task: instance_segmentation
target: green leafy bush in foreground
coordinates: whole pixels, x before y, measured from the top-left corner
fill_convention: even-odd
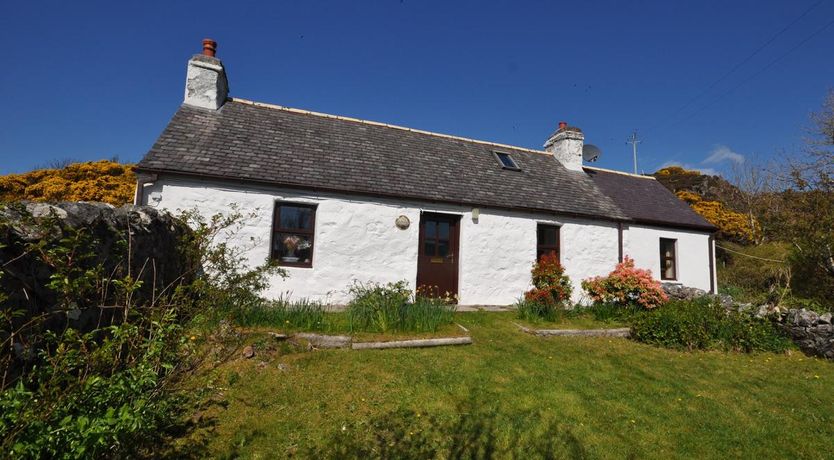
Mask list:
[[[632,337],[638,341],[669,348],[695,350],[717,349],[749,352],[760,351],[783,352],[791,346],[790,340],[782,335],[770,321],[756,318],[745,312],[728,311],[713,299],[703,298],[690,301],[673,301],[644,314],[636,316],[632,325]]]
[[[198,323],[218,322],[209,318],[228,314],[230,306],[256,303],[269,275],[283,273],[270,265],[248,269],[243,256],[217,238],[231,237],[242,216],[234,212],[226,217],[217,216],[206,222],[195,212],[183,216],[195,230],[181,242],[182,257],[189,262],[183,266],[196,281],[167,286],[143,301],[136,294],[143,284],[123,268],[130,264],[130,244],[124,253],[112,253],[123,261],[118,270],[105,279],[101,265],[90,266],[91,255],[100,250],[100,242],[86,229],[65,228],[52,237],[56,224],[51,218],[42,222],[44,239],[21,246],[18,251],[35,254],[51,271],[49,287],[56,295],[59,307],[96,304],[95,299],[108,299],[113,315],[100,314],[100,324],[90,329],[50,326],[48,314],[31,317],[20,325],[11,321],[27,312],[3,312],[0,335],[5,340],[0,351],[0,363],[11,363],[17,345],[30,357],[12,374],[5,368],[0,394],[0,458],[134,458],[167,456],[180,457],[200,446],[172,445],[167,442],[193,427],[186,416],[201,396],[181,389],[182,380],[201,360],[187,332]],[[0,264],[0,276],[7,269]],[[0,304],[6,296],[0,291]],[[180,279],[191,279],[184,272]]]
[[[352,299],[346,307],[350,332],[383,332],[398,331],[421,332],[435,332],[441,325],[452,324],[456,306],[447,299],[424,296],[410,291],[405,281],[394,283],[381,284],[375,283],[355,283],[350,289]]]

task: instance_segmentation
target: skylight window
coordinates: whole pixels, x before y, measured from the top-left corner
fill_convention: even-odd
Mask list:
[[[515,161],[511,154],[503,152],[498,152],[494,152],[496,157],[504,169],[507,169],[517,171],[521,170]]]

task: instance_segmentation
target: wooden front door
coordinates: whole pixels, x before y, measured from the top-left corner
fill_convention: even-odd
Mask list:
[[[421,292],[437,297],[451,297],[458,295],[458,270],[459,228],[460,216],[429,213],[422,213],[420,222],[417,285]]]

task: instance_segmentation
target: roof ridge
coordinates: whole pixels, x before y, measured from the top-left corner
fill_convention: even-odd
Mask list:
[[[583,165],[583,168],[593,170],[612,173],[639,178],[651,180],[656,180],[656,178],[652,176],[648,175],[637,174],[620,171],[602,168],[596,167],[587,166]]]
[[[463,141],[481,144],[499,148],[507,148],[530,153],[552,156],[549,152],[511,145],[440,133],[412,128],[396,125],[350,117],[330,114],[288,107],[275,104],[264,103],[230,96],[229,100],[233,102],[237,102],[258,107],[280,110],[288,112],[315,116],[376,126],[379,126],[443,138]]]

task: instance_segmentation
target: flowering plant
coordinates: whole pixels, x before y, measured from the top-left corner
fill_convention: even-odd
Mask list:
[[[572,286],[568,277],[564,273],[564,269],[561,265],[557,255],[553,254],[545,254],[535,263],[531,271],[533,288],[524,294],[525,301],[551,305],[562,304],[570,299],[572,291]]]
[[[635,266],[634,260],[626,256],[622,262],[616,265],[615,269],[606,277],[594,277],[582,281],[582,287],[594,302],[624,305],[636,304],[646,309],[652,309],[668,301],[668,297],[663,290],[660,283],[654,279],[650,270],[637,268]]]

